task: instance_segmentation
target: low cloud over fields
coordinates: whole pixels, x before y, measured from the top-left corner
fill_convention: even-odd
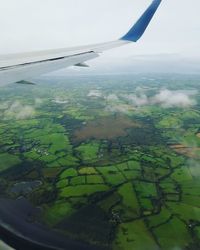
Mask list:
[[[34,117],[35,113],[35,108],[29,105],[25,105],[23,104],[19,101],[14,101],[13,103],[9,104],[7,104],[7,108],[3,113],[3,118],[6,120],[12,119],[21,120],[30,118]]]
[[[11,120],[13,119],[18,120],[22,120],[29,119],[35,117],[36,113],[36,110],[42,106],[44,102],[44,99],[38,98],[34,98],[36,99],[30,100],[30,104],[27,104],[25,103],[21,100],[5,101],[0,103],[0,115],[3,120]]]
[[[106,110],[112,112],[117,112],[126,113],[137,108],[145,106],[158,105],[164,108],[185,108],[190,107],[196,104],[195,98],[197,93],[196,91],[178,90],[175,91],[167,89],[162,89],[152,96],[153,95],[149,95],[149,90],[145,90],[141,88],[137,88],[135,92],[137,94],[127,94],[129,95],[111,93],[113,94],[105,94],[99,90],[91,90],[87,96],[91,98],[100,98],[104,99],[107,103]]]
[[[153,98],[153,102],[160,104],[164,107],[184,107],[182,108],[187,107],[195,105],[196,102],[194,98],[194,93],[181,91],[171,91],[166,89],[164,90],[163,90]]]
[[[196,93],[188,91],[189,92],[180,90],[178,91],[173,91],[166,89],[161,89],[158,94],[157,94],[153,96],[149,97],[144,92],[143,94],[141,90],[137,95],[133,94],[127,95],[123,97],[125,98],[136,107],[139,107],[149,105],[160,105],[164,108],[177,107],[184,108],[189,107],[195,105],[196,102],[194,97]]]

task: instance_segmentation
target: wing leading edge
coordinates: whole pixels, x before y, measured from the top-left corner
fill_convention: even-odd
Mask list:
[[[154,15],[162,0],[154,0],[148,8],[144,13],[129,31],[127,34],[118,40],[110,42],[93,45],[63,49],[51,50],[34,52],[17,54],[4,55],[0,56],[0,84],[5,84],[19,81],[60,69],[74,65],[81,65],[86,61],[91,60],[99,56],[99,53],[114,48],[139,40],[144,33]]]

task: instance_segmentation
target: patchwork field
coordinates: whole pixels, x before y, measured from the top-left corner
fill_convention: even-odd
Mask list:
[[[23,196],[35,206],[40,208],[40,213],[30,221],[44,224],[51,229],[55,230],[75,241],[86,243],[95,249],[116,250],[173,250],[177,249],[184,250],[200,249],[200,108],[199,81],[198,77],[188,76],[188,82],[180,76],[156,76],[154,81],[138,76],[118,76],[102,77],[94,77],[92,82],[86,78],[73,78],[54,80],[49,89],[49,81],[40,85],[17,85],[1,88],[0,96],[0,196],[15,199]],[[176,98],[176,93],[187,96],[187,105],[181,100]],[[170,93],[171,99],[161,98],[166,92]],[[31,107],[33,112],[27,112],[27,107]],[[16,115],[20,106],[20,116]]]

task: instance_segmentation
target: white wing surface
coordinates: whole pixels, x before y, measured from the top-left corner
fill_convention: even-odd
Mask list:
[[[140,18],[134,25],[127,34],[118,40],[110,42],[93,45],[78,47],[62,49],[41,51],[35,52],[31,52],[18,54],[0,55],[0,84],[6,84],[20,81],[24,80],[47,73],[71,66],[76,65],[81,66],[86,61],[91,60],[99,56],[103,51],[118,47],[132,42],[136,42],[142,36],[155,13],[162,0],[154,0],[149,7]]]

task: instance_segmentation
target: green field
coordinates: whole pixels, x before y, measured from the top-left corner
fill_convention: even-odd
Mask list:
[[[14,167],[16,165],[20,164],[21,162],[21,161],[18,156],[9,154],[7,153],[4,153],[0,154],[0,172],[2,172],[6,170],[7,169]]]
[[[23,195],[34,207],[40,207],[40,212],[31,220],[43,224],[48,228],[62,233],[71,239],[86,243],[97,249],[112,250],[191,250],[200,249],[200,105],[199,80],[198,76],[154,76],[149,79],[139,75],[129,76],[93,76],[92,80],[86,77],[81,78],[71,77],[59,81],[54,79],[50,89],[49,84],[44,82],[41,86],[28,86],[16,85],[0,88],[0,198],[17,199]],[[181,103],[179,98],[161,100],[162,92],[167,90],[175,97],[177,93],[186,96],[189,104]],[[15,192],[16,187],[26,185],[40,180],[38,187],[29,188],[27,193],[22,190]],[[25,112],[28,106],[32,107],[33,113],[24,113],[20,118],[14,107],[20,104],[21,112]],[[96,96],[90,93],[102,93]]]

